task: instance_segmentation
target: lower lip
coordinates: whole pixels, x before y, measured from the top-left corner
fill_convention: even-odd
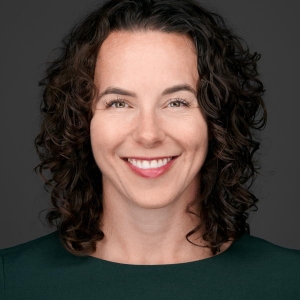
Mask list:
[[[126,161],[127,165],[130,167],[133,172],[142,177],[151,179],[151,178],[153,179],[163,175],[164,174],[169,170],[173,163],[176,158],[172,158],[167,164],[163,166],[158,168],[146,169],[142,169],[137,167]]]

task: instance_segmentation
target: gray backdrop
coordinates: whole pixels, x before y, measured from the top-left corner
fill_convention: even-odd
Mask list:
[[[39,120],[38,106],[41,92],[37,86],[38,80],[42,77],[44,65],[53,49],[59,45],[62,38],[79,18],[99,5],[102,1],[88,0],[57,0],[47,1],[43,0],[13,1],[3,0],[0,5],[1,71],[0,93],[1,97],[1,157],[0,248],[12,246],[36,238],[51,231],[39,221],[38,215],[41,210],[48,207],[48,195],[43,191],[42,182],[32,171],[38,161],[33,144],[34,137],[37,133]],[[250,1],[242,0],[202,0],[204,4],[219,11],[229,22],[236,32],[246,40],[253,50],[262,53],[260,68],[267,91],[266,100],[269,113],[268,126],[262,135],[263,145],[261,150],[263,166],[262,175],[258,178],[255,190],[260,200],[258,212],[251,214],[250,221],[253,235],[261,237],[283,246],[300,249],[300,239],[299,232],[300,226],[299,215],[300,201],[298,193],[300,159],[299,154],[299,129],[298,118],[300,106],[299,91],[300,50],[299,41],[299,3],[294,0],[279,1],[259,0]]]

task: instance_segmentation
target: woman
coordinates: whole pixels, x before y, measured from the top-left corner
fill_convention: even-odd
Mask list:
[[[264,88],[258,77],[257,62],[259,55],[250,53],[248,49],[226,26],[220,16],[210,12],[191,0],[159,0],[111,0],[76,26],[66,39],[61,56],[51,64],[41,84],[44,88],[42,108],[43,122],[36,144],[41,161],[37,169],[42,175],[50,192],[53,209],[46,215],[49,222],[57,227],[57,232],[26,244],[1,251],[2,264],[1,295],[4,299],[198,299],[206,297],[213,299],[300,299],[300,251],[284,249],[250,236],[247,220],[249,210],[256,208],[257,198],[249,191],[257,171],[254,155],[259,145],[254,132],[263,128],[266,121],[265,107],[262,99]]]

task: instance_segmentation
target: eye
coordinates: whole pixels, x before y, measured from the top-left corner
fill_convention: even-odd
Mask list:
[[[128,105],[124,100],[120,99],[114,99],[116,100],[112,100],[106,103],[106,107],[109,108],[109,107],[120,108],[124,108],[128,107]]]
[[[190,106],[190,102],[189,104],[186,100],[179,98],[175,98],[177,99],[173,99],[169,100],[169,101],[168,105],[173,108],[177,108],[185,106],[185,107],[189,107]]]

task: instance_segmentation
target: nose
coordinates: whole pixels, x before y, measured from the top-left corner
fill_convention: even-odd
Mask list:
[[[141,112],[138,117],[133,134],[133,139],[138,143],[148,148],[154,147],[162,142],[165,138],[165,132],[163,129],[162,119],[158,117],[157,112],[153,111],[149,111],[147,112]]]

